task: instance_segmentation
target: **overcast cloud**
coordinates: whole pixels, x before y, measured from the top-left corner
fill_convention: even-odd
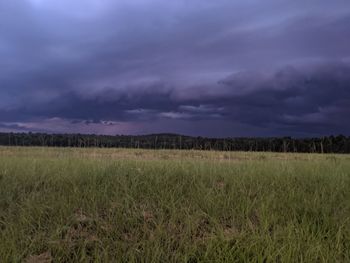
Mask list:
[[[335,1],[219,0],[215,1],[189,0],[164,1],[158,0],[1,0],[0,5],[0,131],[75,132],[109,134],[137,134],[165,132],[211,136],[316,136],[342,133],[349,135],[350,91],[350,1]]]

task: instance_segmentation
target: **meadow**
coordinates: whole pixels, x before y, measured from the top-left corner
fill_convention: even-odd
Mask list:
[[[79,148],[12,147],[0,147],[0,262],[154,262],[350,262],[350,159],[349,155],[195,151]]]

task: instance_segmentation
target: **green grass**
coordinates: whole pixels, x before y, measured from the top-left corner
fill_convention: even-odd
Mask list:
[[[206,152],[196,151],[160,151],[105,149],[7,148],[3,146],[0,150],[0,262],[103,262],[333,262],[350,262],[350,155],[319,155],[295,154]]]

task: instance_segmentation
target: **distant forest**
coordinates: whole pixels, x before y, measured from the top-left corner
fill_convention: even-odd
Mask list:
[[[77,147],[126,148],[159,149],[185,149],[208,150],[231,151],[255,151],[278,152],[296,152],[319,153],[350,153],[350,138],[342,135],[317,138],[299,138],[283,137],[261,138],[215,138],[195,137],[172,134],[156,134],[136,136],[116,135],[117,136],[97,135],[73,134],[54,134],[32,133],[0,133],[0,145],[7,146],[38,146],[61,147]]]

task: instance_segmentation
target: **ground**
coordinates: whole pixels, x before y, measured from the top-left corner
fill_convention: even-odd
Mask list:
[[[41,148],[0,147],[0,262],[226,262],[350,262],[350,155],[295,154],[222,152],[111,149]]]

